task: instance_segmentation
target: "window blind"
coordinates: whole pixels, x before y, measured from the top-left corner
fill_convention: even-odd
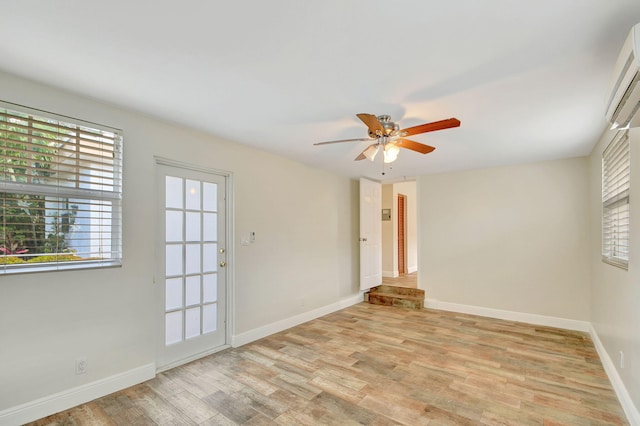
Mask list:
[[[7,103],[0,103],[0,230],[0,273],[71,268],[77,267],[117,265],[121,263],[121,209],[122,139],[120,130]]]
[[[630,188],[630,152],[628,131],[620,131],[616,135],[603,152],[602,161],[602,201],[603,205],[602,242],[602,256],[604,261],[624,268],[628,266],[629,256],[630,214],[629,192]]]

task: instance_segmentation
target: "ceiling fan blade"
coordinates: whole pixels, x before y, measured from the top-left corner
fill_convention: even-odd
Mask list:
[[[383,135],[385,132],[383,126],[375,115],[371,114],[361,113],[356,116],[367,125],[370,134],[377,135]]]
[[[337,143],[350,142],[365,141],[369,141],[372,139],[370,138],[359,138],[355,139],[348,139],[331,141],[314,143],[313,145],[324,145]]]
[[[355,159],[355,161],[358,161],[366,159],[368,157],[364,154],[373,147],[375,147],[379,145],[377,142],[370,145],[361,152]],[[372,155],[375,157],[375,154]]]
[[[451,118],[439,121],[420,125],[407,128],[399,131],[401,136],[409,136],[423,133],[451,128],[460,126],[460,121],[455,118]]]
[[[435,150],[435,147],[410,140],[402,138],[400,138],[392,142],[397,146],[418,152],[422,154],[426,154],[431,152]]]

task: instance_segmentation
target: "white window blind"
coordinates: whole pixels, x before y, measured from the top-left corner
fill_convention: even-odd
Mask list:
[[[629,258],[630,212],[629,194],[630,184],[630,152],[628,131],[622,131],[617,133],[604,151],[602,159],[602,201],[603,205],[602,244],[602,257],[604,261],[627,269]]]
[[[0,165],[1,171],[0,194],[0,274],[74,268],[116,266],[121,264],[121,208],[122,138],[119,130],[8,103],[2,102],[0,106]]]

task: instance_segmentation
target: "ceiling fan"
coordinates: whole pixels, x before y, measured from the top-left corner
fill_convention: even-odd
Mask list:
[[[460,121],[454,118],[423,124],[403,129],[400,129],[398,124],[391,121],[390,115],[384,115],[376,116],[372,114],[361,113],[356,115],[368,128],[368,138],[347,139],[315,143],[314,145],[321,145],[348,142],[367,141],[373,141],[373,143],[363,150],[354,160],[358,161],[366,158],[374,162],[376,154],[382,149],[384,157],[384,163],[390,163],[396,160],[399,152],[399,148],[404,148],[424,154],[434,151],[435,147],[427,145],[407,139],[404,137],[424,133],[451,128],[460,126]]]

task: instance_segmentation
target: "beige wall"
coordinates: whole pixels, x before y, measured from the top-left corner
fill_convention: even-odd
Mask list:
[[[590,190],[591,194],[590,209],[591,216],[590,229],[592,240],[590,251],[590,260],[592,276],[591,322],[636,407],[640,407],[640,265],[638,261],[640,254],[640,224],[636,206],[640,205],[640,127],[630,132],[631,172],[631,191],[630,195],[631,215],[630,261],[628,270],[624,270],[601,261],[601,223],[602,217],[601,190],[601,153],[613,136],[613,132],[606,132],[593,150],[590,159]],[[620,350],[625,354],[625,368],[620,367]]]
[[[420,226],[419,286],[426,290],[427,298],[445,302],[576,320],[589,320],[590,294],[588,184],[588,162],[586,157],[530,164],[423,176],[418,179]]]
[[[152,284],[156,266],[154,253],[157,230],[155,226],[155,155],[198,165],[232,172],[235,186],[235,265],[229,265],[235,272],[234,334],[241,333],[331,304],[358,293],[357,182],[253,149],[126,110],[106,105],[5,74],[0,73],[0,94],[4,100],[121,128],[124,132],[123,268],[0,276],[0,410],[100,380],[154,362],[156,344],[160,331],[157,321],[159,286]],[[87,374],[78,376],[73,373],[77,357],[87,357]],[[256,231],[256,243],[241,247],[240,238]]]

